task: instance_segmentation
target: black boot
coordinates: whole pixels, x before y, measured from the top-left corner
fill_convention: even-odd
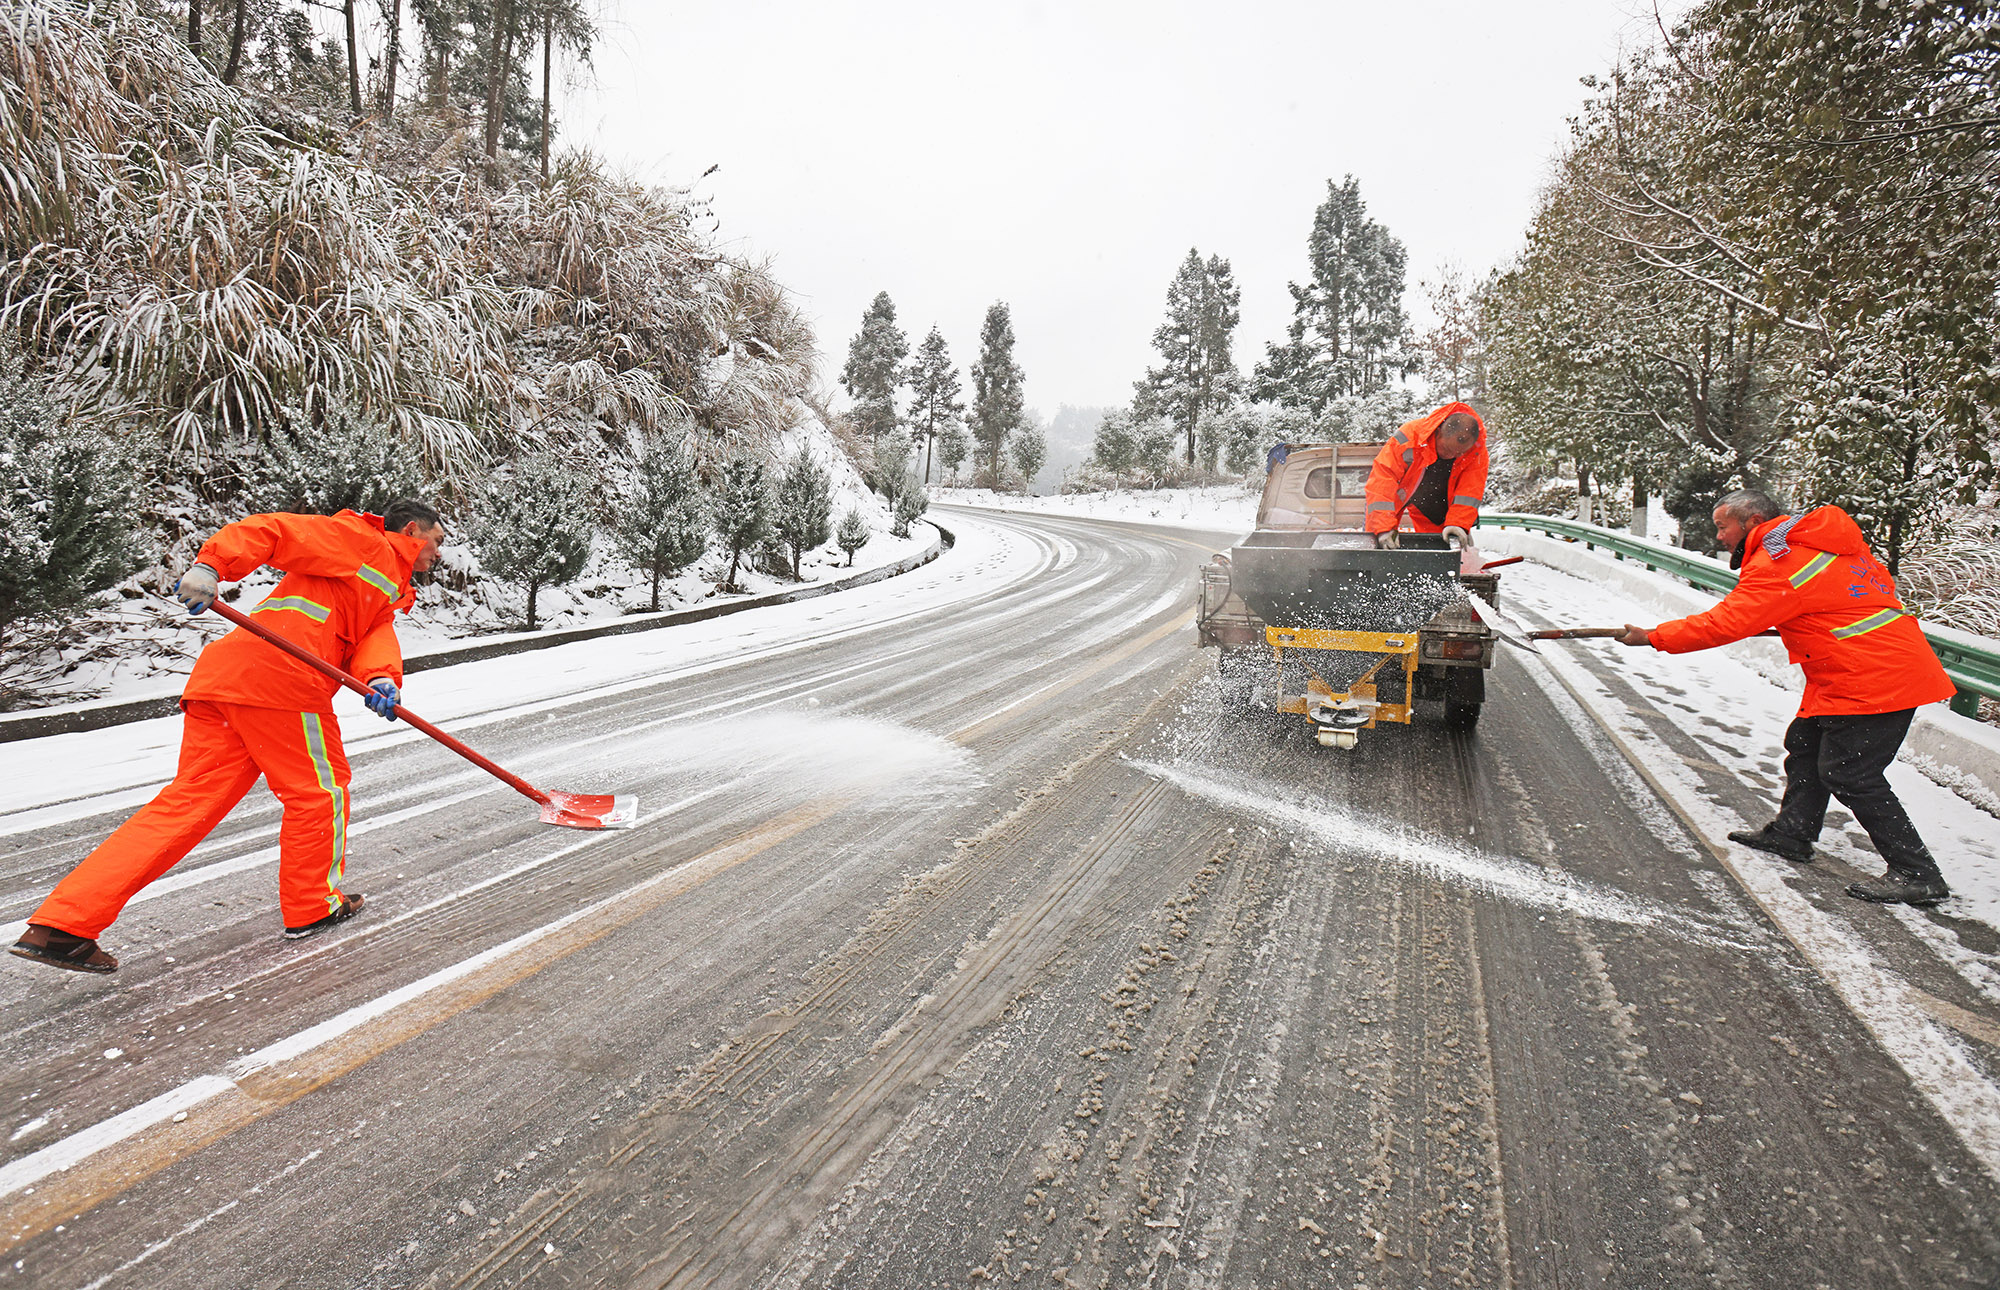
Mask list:
[[[364,899],[358,892],[343,895],[340,907],[319,920],[300,926],[287,926],[284,930],[284,937],[288,939],[299,939],[311,936],[328,929],[351,918],[363,907]]]
[[[1940,874],[1919,875],[1890,868],[1880,878],[1849,884],[1846,891],[1851,897],[1877,903],[1903,903],[1920,906],[1934,905],[1948,898],[1952,893]]]
[[[96,941],[46,926],[29,923],[22,937],[10,948],[10,952],[21,957],[64,969],[107,975],[117,970],[117,960],[100,949]]]
[[[1810,842],[1774,831],[1770,824],[1754,831],[1732,831],[1727,835],[1730,840],[1752,848],[1774,854],[1794,863],[1811,863],[1813,859],[1813,847]]]

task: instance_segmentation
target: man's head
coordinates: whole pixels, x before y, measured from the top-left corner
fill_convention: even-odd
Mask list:
[[[1455,459],[1477,443],[1480,433],[1480,422],[1473,414],[1465,412],[1456,412],[1447,416],[1439,425],[1435,438],[1438,457],[1447,460]]]
[[[1767,493],[1756,489],[1741,489],[1730,492],[1719,499],[1712,513],[1719,547],[1734,554],[1740,552],[1750,532],[1759,525],[1786,514],[1781,504]],[[1740,565],[1740,554],[1735,561]]]
[[[401,499],[390,504],[385,510],[383,518],[385,532],[398,533],[423,539],[425,544],[413,562],[413,572],[427,572],[438,560],[444,530],[437,512],[427,504],[417,499]]]

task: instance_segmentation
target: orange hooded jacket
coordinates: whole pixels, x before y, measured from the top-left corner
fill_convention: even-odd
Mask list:
[[[1776,626],[1793,661],[1805,670],[1806,688],[1798,716],[1861,715],[1899,711],[1950,698],[1956,691],[1913,616],[1902,607],[1889,573],[1873,557],[1858,526],[1843,510],[1828,504],[1796,517],[1778,517],[1751,530],[1737,586],[1713,610],[1659,625],[1651,634],[1652,645],[1667,653],[1684,653],[1726,644]]]
[[[1489,463],[1483,419],[1469,405],[1454,401],[1400,427],[1377,454],[1366,488],[1365,530],[1373,534],[1395,530],[1424,472],[1438,460],[1434,435],[1449,415],[1460,412],[1472,415],[1480,426],[1477,441],[1452,462],[1447,489],[1448,508],[1442,525],[1434,525],[1422,514],[1412,513],[1413,523],[1419,532],[1437,532],[1440,528],[1455,526],[1469,530],[1478,522],[1479,508],[1483,503]]]
[[[402,686],[402,658],[392,622],[395,610],[406,610],[415,602],[409,581],[425,539],[384,531],[381,517],[345,511],[333,516],[274,513],[254,515],[223,528],[202,547],[197,560],[215,569],[222,580],[235,582],[267,563],[287,574],[270,595],[251,611],[261,624],[365,681],[385,675]],[[239,627],[203,649],[181,697],[268,708],[329,713],[336,684]]]

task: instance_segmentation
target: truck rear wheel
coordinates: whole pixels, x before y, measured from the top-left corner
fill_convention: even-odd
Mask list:
[[[1467,703],[1452,699],[1447,699],[1444,708],[1444,720],[1449,727],[1463,730],[1473,728],[1479,720],[1483,705],[1478,702]]]

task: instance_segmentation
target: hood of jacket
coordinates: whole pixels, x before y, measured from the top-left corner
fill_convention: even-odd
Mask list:
[[[1422,417],[1405,424],[1404,431],[1414,444],[1427,442],[1433,438],[1444,420],[1455,413],[1464,413],[1473,417],[1480,430],[1474,446],[1484,448],[1487,444],[1486,428],[1482,419],[1473,408],[1462,402],[1452,402],[1438,408]]]
[[[1750,536],[1750,542],[1761,546],[1773,560],[1781,558],[1794,546],[1837,555],[1855,555],[1868,553],[1868,545],[1859,527],[1848,514],[1836,506],[1824,505],[1798,516],[1783,516],[1758,527]]]

